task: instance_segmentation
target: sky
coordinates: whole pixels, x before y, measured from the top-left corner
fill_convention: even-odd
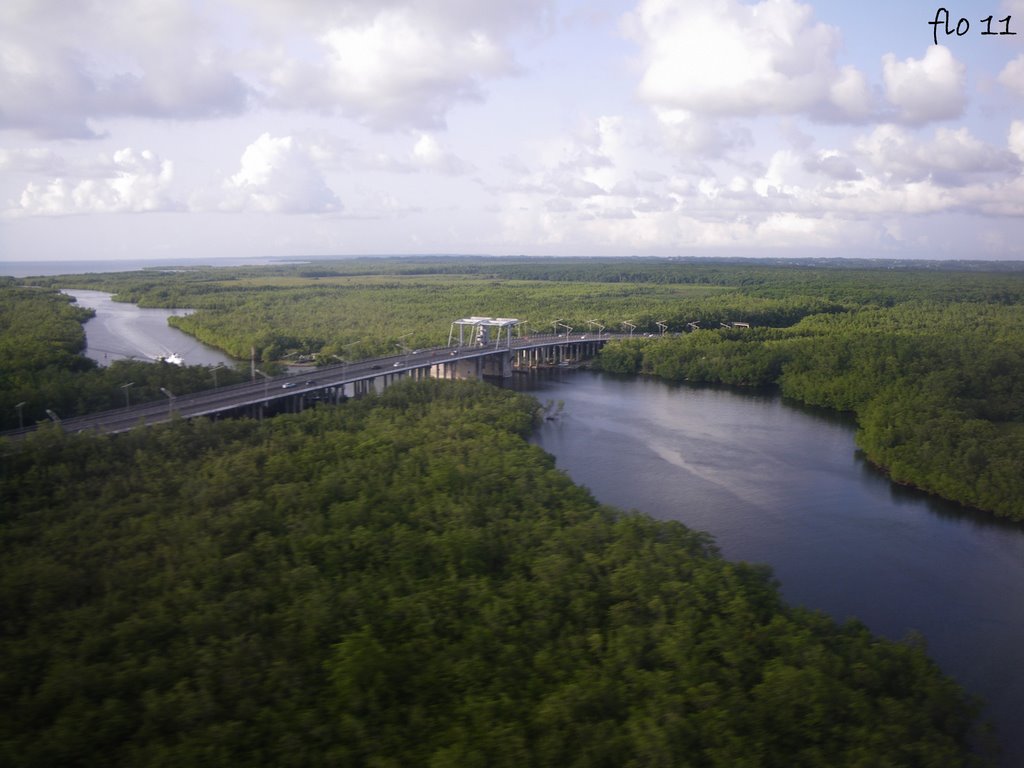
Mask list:
[[[515,0],[5,0],[0,5],[0,261],[408,254],[727,256],[814,256],[951,259],[1024,259],[1024,0],[974,0],[944,6],[918,0]]]

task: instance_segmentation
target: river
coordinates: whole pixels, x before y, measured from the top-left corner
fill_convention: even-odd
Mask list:
[[[564,401],[563,415],[539,428],[535,439],[577,483],[586,486],[601,502],[671,520],[711,533],[727,558],[771,565],[787,601],[823,611],[840,621],[855,616],[876,633],[898,641],[914,631],[924,636],[931,657],[963,686],[989,703],[985,715],[995,723],[1003,749],[1002,768],[1024,767],[1024,730],[1018,728],[1024,697],[1024,528],[896,485],[857,456],[853,421],[834,412],[799,407],[772,393],[689,386],[582,371],[557,370],[545,374],[515,375],[509,385],[547,401]],[[108,363],[114,355],[147,358],[177,352],[192,364],[233,361],[165,324],[172,310],[148,310],[109,301],[108,293],[67,291],[98,313],[86,326],[89,357]]]
[[[1019,727],[1024,695],[1024,528],[896,485],[862,459],[854,448],[854,422],[838,414],[791,404],[775,394],[690,386],[581,371],[561,371],[524,377],[514,385],[543,401],[564,401],[562,416],[544,423],[534,439],[576,483],[585,486],[602,502],[712,533],[725,557],[771,565],[787,601],[823,611],[840,621],[856,616],[877,634],[898,640],[912,632],[924,635],[929,653],[947,673],[989,704],[984,716],[995,723],[1004,753],[1000,766],[1024,767],[1024,735]]]
[[[118,359],[154,360],[176,354],[188,365],[223,365],[232,366],[237,362],[220,350],[203,344],[191,336],[168,325],[168,317],[189,314],[189,309],[144,309],[132,304],[113,301],[109,293],[91,290],[65,289],[63,292],[75,298],[78,305],[95,310],[96,315],[85,323],[86,345],[86,356],[105,366]]]

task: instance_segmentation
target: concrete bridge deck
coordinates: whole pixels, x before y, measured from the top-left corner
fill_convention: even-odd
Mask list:
[[[102,433],[117,433],[165,422],[173,418],[216,417],[220,415],[245,415],[260,417],[265,414],[299,411],[318,402],[338,402],[343,399],[381,391],[392,383],[405,378],[471,379],[486,376],[510,376],[515,371],[539,366],[571,364],[594,356],[608,340],[626,338],[619,334],[572,333],[559,335],[545,334],[516,339],[503,339],[497,344],[481,346],[439,347],[403,354],[323,367],[249,383],[217,388],[123,408],[59,421],[64,432],[96,431]],[[4,437],[18,438],[36,428],[3,432]]]

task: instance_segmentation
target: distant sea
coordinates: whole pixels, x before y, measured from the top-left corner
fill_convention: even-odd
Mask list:
[[[202,266],[215,267],[258,266],[264,265],[308,263],[309,259],[303,258],[290,259],[275,257],[256,258],[225,258],[219,259],[181,258],[158,260],[100,260],[0,262],[0,276],[20,277],[117,272],[150,269],[171,269]]]

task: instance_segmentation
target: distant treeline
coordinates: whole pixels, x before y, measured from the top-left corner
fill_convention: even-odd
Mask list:
[[[919,644],[881,641],[855,621],[840,626],[819,614],[784,606],[767,570],[723,561],[708,538],[683,527],[601,507],[525,439],[533,427],[537,402],[481,383],[434,381],[399,384],[377,397],[268,420],[182,421],[117,436],[67,435],[47,426],[17,445],[0,443],[0,763],[12,766],[433,766],[437,768],[552,766],[834,767],[982,765],[971,749],[975,705],[929,661]]]
[[[603,349],[598,364],[607,371],[650,374],[674,381],[715,382],[745,386],[778,385],[783,394],[806,403],[855,413],[858,421],[857,442],[871,461],[885,468],[892,478],[960,502],[1024,521],[1024,315],[1019,304],[923,300],[806,318],[787,329],[698,330],[682,337],[613,343]]]
[[[446,343],[452,321],[470,315],[518,317],[526,334],[552,332],[557,321],[581,330],[625,330],[631,323],[637,335],[659,333],[662,322],[672,335],[698,327],[702,330],[655,343],[635,341],[607,347],[599,363],[608,370],[659,375],[666,379],[780,386],[784,394],[808,403],[855,412],[860,426],[858,440],[868,457],[900,481],[1015,519],[1024,519],[1024,274],[1020,264],[821,261],[792,264],[746,260],[447,258],[433,257],[342,260],[272,266],[47,277],[18,281],[19,296],[41,295],[54,286],[102,289],[144,306],[189,307],[198,311],[171,321],[202,341],[245,359],[253,348],[263,363],[305,355],[327,363]],[[39,399],[60,402],[70,415],[104,402],[116,407],[120,380],[135,378],[114,369],[95,385],[75,388],[77,362],[54,351],[56,368],[16,389],[0,381],[4,424],[11,426],[16,402],[36,402],[33,419],[42,418]],[[28,337],[34,351],[49,343],[44,333]],[[62,300],[38,299],[52,309],[68,308]],[[738,321],[752,326],[746,329],[722,328]],[[60,383],[55,392],[45,390],[47,380]]]

